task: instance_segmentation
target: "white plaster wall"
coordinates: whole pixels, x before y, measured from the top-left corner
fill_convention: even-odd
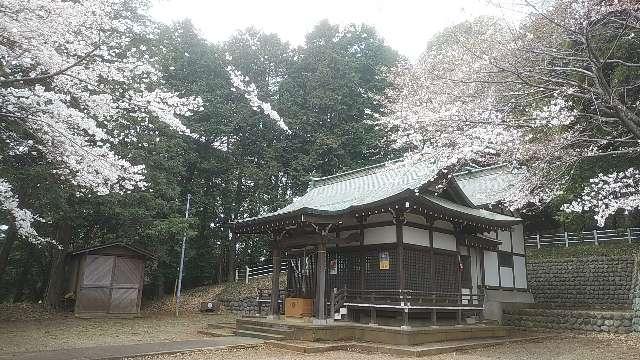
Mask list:
[[[419,223],[422,224],[426,224],[426,221],[424,217],[422,216],[410,213],[408,213],[404,216],[406,216],[406,220],[409,222]]]
[[[484,257],[485,279],[485,284],[489,286],[500,286],[498,270],[498,257],[496,252],[488,251],[484,251]]]
[[[527,288],[526,265],[525,261],[525,257],[518,256],[514,256],[513,261],[514,265],[515,277],[515,288]]]
[[[446,249],[453,251],[457,251],[457,245],[455,237],[451,234],[447,234],[434,231],[433,234],[433,244],[434,248]]]
[[[429,234],[428,230],[421,229],[405,226],[403,228],[403,242],[405,243],[418,245],[423,246],[429,246]]]
[[[498,240],[502,242],[501,243],[499,247],[499,250],[509,252],[511,252],[511,240],[510,236],[511,236],[509,231],[498,231]]]
[[[453,224],[447,221],[439,220],[435,220],[433,224],[434,227],[446,229],[450,230],[454,230]]]
[[[396,226],[386,226],[385,227],[381,227],[364,229],[364,245],[372,244],[391,243],[396,243]]]
[[[525,254],[524,236],[523,225],[519,224],[512,227],[512,233],[513,251],[516,253],[521,254]]]
[[[508,267],[500,267],[500,277],[501,287],[513,287],[514,280],[513,277],[513,272],[512,268]]]

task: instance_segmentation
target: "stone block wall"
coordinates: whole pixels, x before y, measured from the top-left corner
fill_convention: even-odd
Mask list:
[[[536,304],[556,308],[609,308],[632,309],[632,290],[634,274],[634,257],[590,257],[588,258],[538,259],[527,259],[527,271],[529,288],[533,294]],[[637,306],[640,313],[640,302]]]
[[[634,331],[634,313],[631,311],[620,311],[614,312],[592,311],[555,310],[539,309],[524,309],[513,312],[506,312],[503,316],[503,325],[531,328],[544,328],[560,330],[581,330],[612,333],[629,333]]]
[[[221,300],[221,304],[223,309],[237,315],[250,316],[258,314],[258,303],[255,296],[253,297],[249,297],[238,300]],[[262,305],[262,310],[261,308],[263,314],[268,313],[269,309],[269,304],[267,303]]]
[[[635,269],[633,278],[632,291],[632,310],[634,314],[634,317],[632,321],[633,330],[636,332],[640,332],[640,255],[636,255],[635,260]]]

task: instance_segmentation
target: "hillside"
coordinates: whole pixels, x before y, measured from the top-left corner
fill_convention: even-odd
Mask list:
[[[271,287],[271,276],[264,276],[250,279],[248,285],[244,282],[228,282],[223,284],[204,286],[186,290],[182,293],[181,302],[181,307],[183,312],[187,312],[194,313],[199,311],[201,302],[210,301],[237,301],[249,297],[256,297],[258,288],[267,289]],[[175,312],[175,299],[173,295],[168,295],[159,300],[151,300],[143,303],[143,312]],[[280,288],[284,288],[286,284],[286,274],[282,274],[280,281]]]

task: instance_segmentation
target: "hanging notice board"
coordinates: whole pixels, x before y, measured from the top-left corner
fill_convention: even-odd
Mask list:
[[[389,252],[387,251],[380,251],[379,256],[379,269],[382,270],[388,270],[390,269]]]

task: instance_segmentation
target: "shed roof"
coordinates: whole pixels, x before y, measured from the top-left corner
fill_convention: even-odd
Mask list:
[[[122,242],[116,242],[112,243],[83,248],[72,252],[69,254],[73,256],[76,255],[90,252],[92,251],[106,249],[106,248],[121,247],[126,248],[132,251],[145,257],[151,258],[155,259],[155,256],[150,252],[144,249],[139,248]]]
[[[296,199],[289,205],[277,211],[252,218],[240,220],[235,223],[236,228],[258,223],[262,223],[284,218],[301,220],[300,216],[306,215],[340,215],[360,210],[365,207],[401,199],[411,200],[415,203],[430,209],[434,209],[451,217],[458,216],[468,219],[472,219],[486,225],[506,227],[521,221],[520,219],[499,214],[492,212],[463,205],[432,195],[417,194],[417,190],[435,178],[442,166],[435,161],[425,160],[417,162],[409,162],[396,160],[348,172],[321,178],[313,178],[310,184],[310,188],[306,194]]]

